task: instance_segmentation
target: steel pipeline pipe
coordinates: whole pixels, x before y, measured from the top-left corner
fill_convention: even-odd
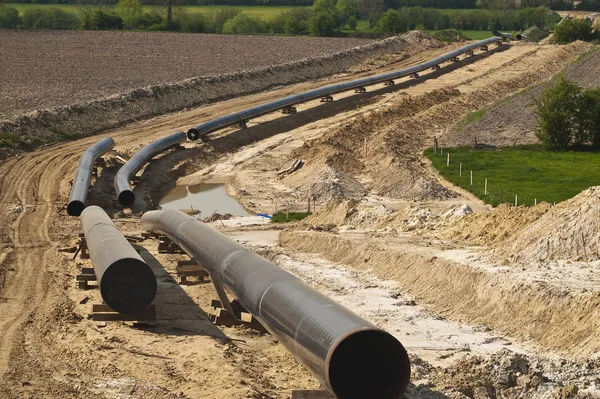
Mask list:
[[[177,244],[193,259],[207,269],[217,288],[222,285],[302,362],[330,391],[340,399],[363,399],[367,398],[388,399],[399,398],[408,385],[410,374],[410,363],[406,350],[397,339],[312,288],[293,275],[196,219],[174,210],[147,211],[140,220],[146,230],[164,234]]]
[[[178,132],[155,141],[139,150],[124,166],[120,168],[115,177],[114,182],[114,187],[120,204],[124,206],[131,206],[135,201],[135,195],[130,185],[130,181],[139,170],[156,155],[186,140],[186,134],[183,132]]]
[[[240,124],[254,118],[301,103],[342,92],[359,88],[400,78],[435,67],[442,63],[467,52],[507,38],[513,38],[510,33],[494,32],[498,34],[494,37],[472,43],[423,63],[397,71],[337,84],[315,89],[302,93],[286,97],[263,104],[249,108],[240,112],[227,115],[208,121],[189,129],[187,133],[188,139],[194,141],[212,132],[223,128]]]
[[[109,216],[99,206],[89,206],[82,213],[80,219],[90,256],[103,300],[112,309],[120,313],[130,314],[143,310],[154,300],[157,290],[157,281],[153,272],[113,223]]]
[[[84,208],[92,175],[93,165],[98,158],[114,147],[114,140],[111,138],[104,138],[87,149],[83,154],[81,158],[75,180],[72,187],[70,199],[67,207],[67,211],[70,216],[80,216]]]

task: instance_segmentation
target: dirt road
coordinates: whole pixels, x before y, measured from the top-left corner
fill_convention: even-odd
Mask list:
[[[158,254],[156,241],[144,243],[143,257],[152,264],[159,280],[159,327],[154,330],[139,330],[115,323],[99,330],[87,317],[90,304],[99,300],[97,291],[76,291],[73,280],[79,266],[62,250],[73,245],[80,229],[77,219],[67,218],[64,208],[77,161],[83,150],[102,137],[113,137],[118,144],[114,152],[127,156],[151,141],[179,129],[280,96],[323,85],[325,81],[301,84],[150,120],[97,136],[50,147],[11,159],[0,166],[0,233],[2,249],[0,268],[3,284],[0,300],[0,398],[131,397],[158,398],[287,398],[291,389],[317,387],[317,382],[272,338],[236,328],[218,329],[209,323],[203,310],[214,294],[210,285],[179,286],[173,278],[177,256]],[[118,161],[111,155],[90,196],[90,202],[104,205],[124,232],[139,233],[136,215],[152,206],[182,176],[191,175],[179,183],[211,179],[229,181],[229,190],[251,211],[271,210],[277,197],[303,201],[309,191],[321,195],[320,209],[324,209],[324,201],[358,191],[369,194],[371,200],[382,204],[417,199],[437,201],[452,196],[451,190],[441,187],[425,164],[418,161],[418,152],[432,136],[475,106],[475,100],[491,101],[540,79],[539,73],[553,73],[587,49],[583,44],[564,48],[517,45],[484,58],[476,58],[462,68],[445,70],[433,79],[402,83],[393,88],[375,87],[366,95],[343,94],[330,104],[310,103],[301,105],[298,114],[282,119],[272,114],[253,121],[247,131],[228,130],[215,135],[210,143],[186,145],[186,149],[165,154],[147,167],[136,190],[141,200],[134,205],[134,217],[126,217],[112,205],[109,189]],[[403,61],[394,58],[327,81],[338,81],[409,65],[448,51],[449,47],[422,52]],[[371,152],[355,168],[341,170],[334,156],[346,156],[362,146],[363,136],[349,137],[343,134],[359,127],[368,135],[376,128],[383,132],[368,143]],[[299,156],[311,161],[307,168],[282,180],[276,178],[277,169]],[[406,192],[392,189],[412,179],[417,173],[426,176]],[[392,178],[409,160],[418,164],[399,180]],[[385,128],[399,126],[388,122],[398,117],[409,125],[391,135]],[[428,366],[418,366],[419,376],[432,379],[436,372]],[[291,266],[308,263],[306,255],[280,252],[297,260]],[[380,178],[377,172],[387,162],[391,173]],[[446,348],[428,355],[431,359],[448,354]],[[413,387],[414,397],[421,397],[426,388]],[[319,288],[327,290],[336,282],[331,280]],[[428,334],[426,329],[415,329],[415,335]],[[466,324],[456,328],[471,331],[474,327]],[[440,120],[431,115],[445,109]],[[426,124],[434,128],[426,131],[418,127]],[[305,253],[315,252],[314,248],[305,248]],[[480,335],[463,343],[481,339]],[[367,311],[366,317],[378,319]],[[416,357],[415,364],[425,364]],[[445,393],[454,388],[440,388]]]

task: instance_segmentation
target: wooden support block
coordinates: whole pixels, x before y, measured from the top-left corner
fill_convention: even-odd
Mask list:
[[[215,313],[209,315],[209,320],[216,325],[229,327],[239,325],[243,325],[261,332],[268,332],[257,319],[251,314],[236,300],[232,301],[231,305],[235,314],[235,317],[230,314],[224,309],[222,307],[220,300],[212,300],[211,305],[214,309]]]
[[[152,327],[156,326],[156,310],[155,305],[152,304],[145,309],[139,312],[131,314],[124,314],[118,313],[113,310],[106,304],[93,304],[92,309],[92,320],[98,322],[104,323],[110,321],[133,322],[133,326],[145,326]]]
[[[329,391],[325,390],[292,390],[292,399],[336,399]]]

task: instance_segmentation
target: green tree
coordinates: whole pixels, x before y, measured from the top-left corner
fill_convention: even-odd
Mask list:
[[[384,0],[359,0],[359,13],[362,19],[367,19],[372,27],[374,26],[379,17],[384,11]]]
[[[536,135],[542,144],[549,149],[554,150],[564,150],[575,140],[579,140],[579,107],[581,103],[581,89],[574,83],[570,81],[563,75],[557,82],[544,91],[540,99],[536,101],[536,110],[537,118]]]
[[[359,13],[359,4],[358,0],[337,0],[336,7],[338,13],[342,16],[345,21],[347,21],[352,17],[356,18]]]
[[[564,44],[579,40],[586,41],[593,41],[598,35],[593,29],[592,24],[583,19],[573,18],[556,26],[554,32],[554,38],[557,43]]]
[[[600,147],[600,89],[590,89],[584,91],[581,96],[578,118],[579,118],[579,126],[578,135],[580,140],[584,143],[590,143],[594,148],[599,149]]]
[[[21,22],[18,11],[14,8],[10,7],[0,4],[0,28],[8,29],[13,28],[17,28]]]
[[[348,18],[348,23],[347,21],[348,28],[352,30],[356,30],[358,23],[356,17],[352,16]]]
[[[330,12],[317,12],[310,18],[309,23],[308,29],[311,36],[333,36],[336,30],[337,26],[335,19]]]
[[[267,31],[266,26],[264,22],[258,18],[250,16],[243,12],[238,14],[233,18],[227,21],[223,26],[223,33],[234,34],[254,34],[263,33]]]
[[[122,19],[125,26],[132,28],[136,28],[140,25],[140,21],[143,15],[143,9],[142,4],[140,0],[119,0],[115,7],[116,14]]]
[[[379,20],[374,27],[373,31],[377,32],[388,33],[402,33],[407,31],[407,22],[405,17],[398,11],[391,9],[389,9]]]
[[[101,9],[95,8],[82,14],[80,22],[80,28],[86,30],[98,30],[121,29],[123,28],[123,20],[117,15],[111,12],[106,12]]]

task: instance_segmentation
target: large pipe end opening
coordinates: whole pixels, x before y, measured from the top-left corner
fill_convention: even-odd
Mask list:
[[[141,311],[150,305],[155,298],[157,290],[157,282],[156,277],[150,267],[141,260],[132,258],[124,258],[110,265],[103,274],[100,283],[100,290],[103,299],[110,308],[120,313],[129,314]]]
[[[200,135],[198,130],[194,128],[190,129],[189,129],[187,133],[187,136],[190,141],[196,141],[199,137]]]
[[[330,385],[336,396],[340,399],[362,399],[366,398],[389,399],[399,399],[408,386],[410,375],[410,362],[407,352],[401,343],[389,333],[379,330],[362,330],[354,333],[343,339],[335,348],[328,365],[328,376]]]
[[[118,200],[120,204],[124,206],[128,206],[132,205],[135,201],[135,195],[132,190],[123,190],[118,196]]]
[[[76,200],[72,201],[70,201],[67,206],[67,213],[71,216],[80,216],[84,209],[85,209],[85,205],[82,201]]]

